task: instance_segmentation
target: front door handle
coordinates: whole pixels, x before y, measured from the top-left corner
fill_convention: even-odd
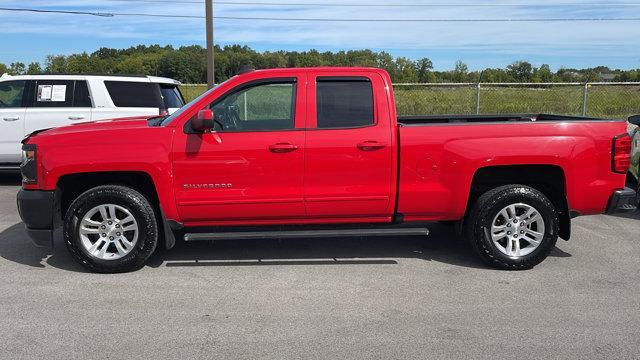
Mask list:
[[[277,153],[285,153],[294,151],[298,149],[298,146],[290,143],[278,143],[269,146],[269,150],[272,152]]]
[[[85,119],[85,116],[83,115],[72,115],[67,118],[70,120],[81,120]]]
[[[373,151],[381,149],[385,147],[385,145],[376,141],[367,141],[360,143],[357,145],[358,149],[359,149],[363,151]]]
[[[20,117],[18,116],[8,116],[3,118],[4,121],[15,121],[20,120]]]

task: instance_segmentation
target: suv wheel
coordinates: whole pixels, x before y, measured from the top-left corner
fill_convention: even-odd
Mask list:
[[[141,268],[154,251],[158,241],[158,228],[155,213],[147,198],[138,192],[125,186],[108,185],[94,188],[87,191],[74,200],[67,211],[64,221],[64,237],[67,248],[75,259],[85,267],[92,271],[106,273],[111,273],[132,271]]]
[[[558,215],[552,203],[540,192],[532,188],[521,185],[509,185],[496,188],[487,192],[480,197],[472,209],[465,223],[465,235],[481,258],[490,265],[499,269],[514,270],[530,269],[544,260],[556,244],[559,230],[559,224]]]

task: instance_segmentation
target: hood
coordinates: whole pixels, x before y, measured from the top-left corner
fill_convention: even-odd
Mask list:
[[[148,120],[159,115],[150,115],[148,116],[142,116],[119,118],[86,122],[79,123],[55,128],[35,131],[28,135],[23,141],[24,142],[30,138],[44,136],[49,136],[61,134],[79,133],[86,132],[93,132],[107,130],[134,129],[139,128],[148,128],[149,126]]]

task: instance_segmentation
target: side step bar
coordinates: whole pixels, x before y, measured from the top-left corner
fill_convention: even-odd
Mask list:
[[[7,165],[3,164],[1,165],[0,166],[0,172],[12,172],[19,173],[20,171],[20,166],[18,165]]]
[[[227,232],[205,233],[188,233],[184,235],[184,241],[198,241],[252,239],[259,239],[282,238],[286,239],[297,238],[318,238],[341,237],[366,236],[368,237],[393,236],[405,236],[418,235],[425,236],[429,234],[428,228],[366,228],[364,229],[338,229],[316,230],[265,231],[239,231]]]

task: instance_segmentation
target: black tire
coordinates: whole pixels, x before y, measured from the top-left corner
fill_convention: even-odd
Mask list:
[[[636,179],[634,175],[629,171],[627,174],[626,186],[636,190],[635,205],[637,206],[636,211],[640,213],[640,179]]]
[[[506,270],[523,270],[532,268],[544,260],[549,254],[557,242],[559,230],[559,218],[556,209],[546,196],[537,190],[523,185],[504,185],[488,191],[479,197],[465,220],[464,231],[465,236],[481,259],[486,263],[496,268]],[[538,210],[545,224],[545,230],[543,238],[538,247],[529,254],[519,257],[510,257],[500,251],[488,236],[488,232],[496,215],[505,207],[515,203],[522,203],[532,206]]]
[[[159,234],[155,212],[148,199],[137,191],[125,186],[113,185],[106,185],[93,188],[83,193],[74,200],[67,211],[64,220],[64,240],[67,248],[76,261],[86,268],[94,272],[105,273],[117,273],[133,271],[141,268],[152,254],[157,246]],[[138,224],[138,238],[134,248],[126,255],[118,259],[112,260],[105,260],[92,256],[81,243],[79,232],[80,228],[80,221],[92,208],[104,204],[114,204],[124,207],[133,215]]]

